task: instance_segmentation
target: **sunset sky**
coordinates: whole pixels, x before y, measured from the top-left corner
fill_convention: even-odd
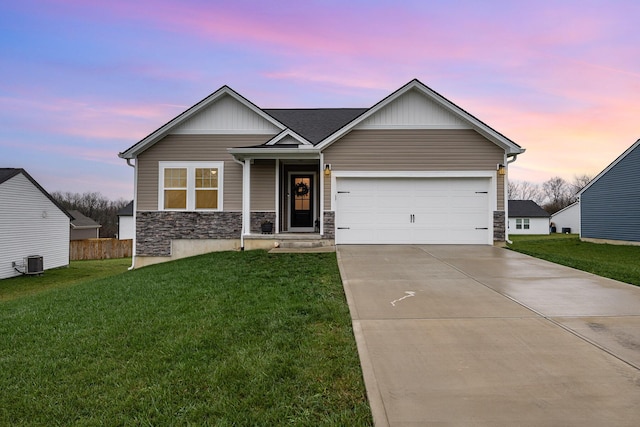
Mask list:
[[[116,155],[225,84],[263,108],[369,107],[415,77],[528,150],[510,167],[510,178],[540,183],[556,175],[571,181],[574,175],[596,175],[640,137],[640,2],[636,0],[580,1],[335,0],[313,1],[101,0],[19,0],[0,3],[0,167],[24,167],[47,191],[98,191],[110,198],[133,198],[133,171]]]

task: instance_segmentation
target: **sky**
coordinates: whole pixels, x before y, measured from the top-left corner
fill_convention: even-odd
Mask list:
[[[214,0],[24,0],[0,2],[0,167],[24,167],[47,191],[98,192],[113,200],[133,198],[133,170],[117,155],[223,85],[229,86],[262,108],[370,107],[415,77],[526,149],[509,168],[509,179],[541,183],[556,175],[571,181],[575,175],[596,175],[640,138],[640,2],[636,0],[525,0],[513,1],[407,0],[318,0],[314,1]]]

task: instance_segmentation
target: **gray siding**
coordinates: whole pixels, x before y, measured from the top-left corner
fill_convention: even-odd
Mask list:
[[[640,144],[630,152],[582,193],[580,202],[581,216],[581,237],[589,238],[640,242]]]
[[[414,130],[354,130],[326,149],[324,161],[332,165],[332,171],[474,171],[481,170],[496,171],[496,165],[504,162],[504,150],[489,141],[473,130],[444,130],[416,129]],[[497,179],[498,210],[504,210],[504,179]],[[330,183],[327,179],[325,183],[325,210],[330,208]]]
[[[242,204],[242,166],[233,161],[232,156],[227,152],[227,148],[259,145],[271,138],[267,135],[169,135],[141,154],[137,159],[138,175],[137,209],[141,211],[158,209],[158,161],[224,161],[223,202],[224,211],[240,211]]]

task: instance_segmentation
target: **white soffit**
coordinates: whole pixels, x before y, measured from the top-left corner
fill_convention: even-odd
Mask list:
[[[272,134],[280,132],[282,130],[261,116],[251,109],[229,95],[224,95],[170,131],[171,134],[222,134],[226,133],[265,134]]]
[[[460,129],[473,129],[468,123],[457,115],[444,108],[439,104],[428,98],[415,89],[411,89],[394,100],[356,126],[354,129],[415,128]]]

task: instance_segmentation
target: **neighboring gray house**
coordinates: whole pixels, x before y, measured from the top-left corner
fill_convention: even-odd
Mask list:
[[[118,218],[118,239],[121,240],[133,239],[134,237],[135,229],[133,211],[133,206],[134,202],[132,201],[117,212]]]
[[[566,232],[573,233],[579,233],[580,229],[580,209],[579,202],[576,202],[553,214],[550,217],[551,225],[556,227],[556,233],[562,233]]]
[[[70,240],[82,240],[99,238],[99,230],[101,225],[92,219],[84,215],[80,212],[76,210],[70,210],[68,211],[72,218],[70,228]]]
[[[506,168],[525,149],[417,80],[413,80],[369,108],[261,109],[226,85],[118,155],[135,168],[135,217],[134,263],[136,267],[216,250],[267,248],[288,239],[304,239],[320,245],[345,244],[492,244],[505,241],[506,217]],[[263,234],[261,224],[269,221],[273,224],[271,234]]]
[[[531,200],[508,200],[509,233],[514,235],[523,234],[549,234],[550,228],[550,214],[543,209],[538,204]]]
[[[17,276],[26,271],[25,261],[33,256],[42,257],[42,266],[44,270],[69,265],[69,248],[70,216],[24,169],[14,168],[0,168],[0,279]]]
[[[640,244],[640,140],[638,140],[598,175],[578,193],[580,198],[580,236],[582,240],[605,243],[628,244]]]

